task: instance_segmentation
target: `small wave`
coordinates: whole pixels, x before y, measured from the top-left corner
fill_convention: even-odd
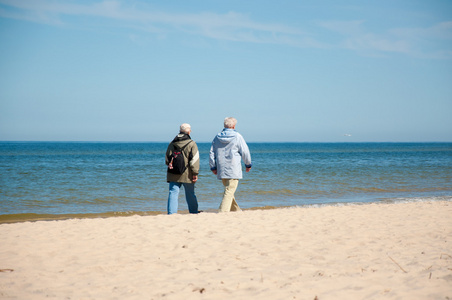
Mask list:
[[[86,219],[99,218],[120,217],[124,217],[136,215],[141,216],[149,216],[163,214],[163,212],[155,211],[148,211],[144,212],[134,211],[128,211],[126,212],[116,212],[94,213],[68,214],[40,214],[30,213],[18,214],[0,215],[0,224],[14,223],[23,222],[48,221],[52,221],[72,219]]]
[[[140,216],[149,216],[166,215],[166,212],[160,211],[126,211],[124,212],[87,213],[75,214],[38,214],[30,213],[18,214],[0,215],[0,224],[43,221],[53,221],[73,219],[83,219],[106,218],[117,217]],[[358,202],[344,202],[314,203],[295,205],[284,205],[279,206],[271,205],[258,206],[242,209],[246,211],[263,210],[282,209],[301,207],[312,207],[316,208],[336,206],[336,207],[356,205],[381,204],[411,203],[422,202],[448,201],[452,203],[452,196],[436,196],[432,197],[393,198],[381,199],[376,201]],[[204,213],[216,213],[218,210],[210,209],[205,209]],[[179,214],[188,214],[188,211],[180,211]]]
[[[414,197],[408,198],[410,197],[404,198],[388,198],[380,199],[375,201],[355,202],[341,202],[319,203],[307,204],[301,205],[297,205],[297,207],[314,207],[337,206],[362,205],[372,204],[385,204],[408,203],[427,202],[444,201],[448,201],[452,202],[452,196],[436,196],[432,197]]]
[[[436,196],[432,197],[406,197],[383,199],[380,201],[383,203],[407,203],[424,202],[445,201],[452,201],[452,196]]]

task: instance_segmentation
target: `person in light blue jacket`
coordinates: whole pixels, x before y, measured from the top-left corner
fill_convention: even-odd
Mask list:
[[[237,122],[236,118],[228,117],[224,119],[224,127],[223,131],[217,134],[212,143],[209,158],[209,163],[211,170],[222,182],[225,188],[222,201],[219,210],[220,212],[239,211],[241,210],[235,199],[234,195],[237,188],[239,179],[242,179],[242,165],[241,161],[243,160],[246,168],[246,172],[250,172],[252,165],[250,151],[243,137],[235,129]]]

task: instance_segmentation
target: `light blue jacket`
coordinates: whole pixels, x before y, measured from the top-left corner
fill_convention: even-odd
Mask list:
[[[224,128],[223,131],[217,134],[212,143],[210,151],[209,164],[212,171],[217,169],[217,179],[242,179],[242,169],[241,160],[243,160],[247,169],[252,167],[250,151],[243,137],[236,131],[234,129]]]

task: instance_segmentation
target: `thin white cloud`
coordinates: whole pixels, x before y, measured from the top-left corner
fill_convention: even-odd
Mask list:
[[[390,39],[373,34],[368,33],[355,37],[351,37],[346,39],[343,43],[345,47],[352,50],[363,51],[367,50],[372,51],[385,52],[410,53],[410,44],[403,40],[398,40]]]
[[[429,58],[452,59],[451,51],[445,50],[436,50],[430,49],[427,45],[429,42],[437,48],[441,48],[441,43],[449,43],[442,48],[446,49],[451,46],[450,41],[452,38],[452,22],[445,22],[439,23],[427,28],[397,28],[378,33],[373,33],[366,29],[366,22],[362,20],[356,20],[354,21],[332,21],[318,23],[321,27],[329,30],[339,35],[339,41],[337,46],[363,53],[374,54],[377,52],[382,53],[397,53],[406,54],[417,57]]]
[[[391,33],[397,36],[406,38],[415,39],[435,39],[448,40],[452,40],[452,21],[445,22],[441,22],[430,27],[424,28],[403,28],[391,29]]]
[[[421,27],[392,29],[390,32],[391,35],[405,41],[410,45],[410,54],[417,57],[424,58],[452,59],[452,21],[445,22],[441,22],[425,28]]]
[[[30,1],[0,0],[0,4],[9,7],[9,10],[3,9],[0,13],[2,17],[19,19],[50,24],[61,25],[66,16],[91,17],[103,18],[112,21],[121,21],[123,26],[132,27],[154,32],[158,29],[162,32],[178,32],[182,31],[193,34],[202,35],[210,38],[237,41],[259,43],[280,43],[284,41],[291,41],[295,44],[302,44],[304,33],[297,28],[279,24],[266,24],[253,21],[243,14],[232,12],[221,14],[206,12],[193,14],[183,13],[169,13],[153,10],[151,6],[142,4],[144,8],[126,5],[118,1],[105,1],[92,4],[82,4],[43,0]]]
[[[322,27],[334,32],[344,35],[357,35],[365,33],[363,25],[364,21],[365,20],[354,20],[350,21],[329,21],[319,22],[318,24]]]
[[[286,45],[304,48],[325,48],[336,49],[341,48],[374,55],[380,53],[398,53],[421,57],[452,58],[450,48],[450,42],[452,38],[452,22],[442,22],[428,28],[406,28],[390,29],[385,32],[372,32],[367,29],[365,20],[339,21],[332,21],[317,23],[318,27],[311,27],[309,31],[283,24],[256,22],[246,15],[235,12],[230,12],[222,14],[210,12],[190,13],[170,13],[157,10],[152,6],[143,2],[102,1],[89,4],[82,4],[75,1],[39,0],[28,1],[20,0],[0,0],[0,17],[26,20],[60,26],[64,25],[73,26],[105,26],[101,21],[107,21],[109,25],[116,27],[125,27],[157,34],[161,37],[166,35],[184,33],[219,40],[242,42]],[[73,17],[81,17],[84,21],[82,25],[75,23]],[[436,47],[428,48],[428,41]],[[440,44],[445,41],[449,43],[446,45]]]

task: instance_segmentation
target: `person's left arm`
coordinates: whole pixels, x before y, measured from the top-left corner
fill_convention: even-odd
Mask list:
[[[189,166],[192,172],[193,176],[192,181],[195,182],[198,180],[198,176],[200,167],[200,163],[199,152],[197,145],[194,141],[193,143],[193,146],[191,147],[190,158]]]
[[[248,145],[247,144],[242,136],[241,135],[239,139],[240,147],[240,152],[246,168],[246,172],[248,172],[251,170],[252,164],[251,156]]]

